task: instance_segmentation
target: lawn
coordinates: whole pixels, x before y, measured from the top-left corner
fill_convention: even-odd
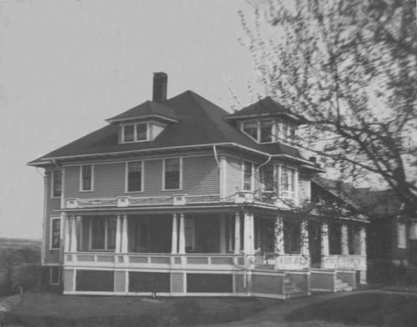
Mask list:
[[[3,322],[5,326],[12,325],[41,327],[46,326],[87,326],[91,327],[122,326],[130,327],[179,326],[200,326],[212,324],[218,327],[241,327],[245,326],[270,327],[274,326],[287,327],[327,327],[362,326],[415,327],[417,319],[417,294],[377,291],[363,291],[359,292],[330,294],[293,299],[283,301],[268,299],[244,298],[164,298],[112,297],[63,296],[44,293],[25,293],[12,307],[11,312],[3,313]]]

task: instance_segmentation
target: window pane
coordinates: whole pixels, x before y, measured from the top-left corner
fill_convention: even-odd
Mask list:
[[[137,191],[141,191],[142,189],[142,162],[132,162],[128,163],[128,191],[130,192]]]
[[[272,142],[272,132],[273,122],[271,121],[261,121],[260,126],[260,142]]]
[[[263,189],[265,191],[274,191],[274,166],[272,165],[267,165],[263,167],[262,179]]]
[[[114,249],[115,249],[116,239],[117,222],[117,218],[113,217],[109,217],[108,219],[107,217],[107,249],[111,250]]]
[[[123,129],[124,132],[123,139],[124,142],[130,142],[134,141],[134,125],[126,125],[128,126],[124,126]]]
[[[243,125],[243,131],[250,136],[256,140],[258,140],[257,133],[257,123],[255,122],[244,122]]]
[[[179,189],[180,187],[180,161],[179,157],[174,159],[166,159],[165,162],[165,188],[166,190],[173,189]]]
[[[86,191],[87,190],[92,190],[92,166],[90,165],[86,165],[82,166],[82,190]]]
[[[53,172],[53,196],[56,197],[60,197],[61,195],[62,176],[62,172],[59,170],[57,170]]]
[[[59,248],[60,246],[60,219],[53,219],[52,222],[52,232],[51,230],[52,238],[52,243],[51,247],[54,248]]]
[[[341,224],[329,223],[328,226],[329,247],[329,254],[332,255],[340,255],[342,250],[341,249]]]
[[[102,217],[93,217],[92,220],[92,226],[91,224],[92,231],[91,236],[92,234],[92,249],[105,249],[105,219]]]
[[[245,162],[247,161],[243,162],[244,177],[243,190],[247,191],[251,191],[252,189],[252,164],[249,162]]]
[[[300,253],[301,243],[301,229],[300,222],[283,221],[284,237],[284,250],[286,254],[298,254]]]
[[[147,124],[137,124],[136,127],[136,140],[140,141],[141,140],[147,140]]]
[[[281,186],[283,193],[281,194],[285,197],[292,197],[294,196],[295,184],[294,186],[295,180],[295,171],[292,169],[285,167],[282,168],[281,179]]]

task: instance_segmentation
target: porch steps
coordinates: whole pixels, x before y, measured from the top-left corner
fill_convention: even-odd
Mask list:
[[[297,297],[304,296],[306,295],[305,292],[300,289],[297,285],[288,278],[285,278],[284,281],[284,293],[286,298],[292,298]]]
[[[342,281],[342,280],[337,278],[336,280],[335,287],[335,292],[352,291],[353,289],[352,287],[347,284],[347,283]]]

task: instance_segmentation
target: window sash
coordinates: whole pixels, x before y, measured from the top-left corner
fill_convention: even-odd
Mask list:
[[[142,182],[143,178],[142,167],[142,161],[137,161],[139,162],[129,162],[127,165],[127,191],[130,192],[141,192],[142,190]]]
[[[165,159],[164,162],[164,189],[167,190],[173,190],[180,189],[181,187],[180,178],[181,180],[181,162],[180,158],[175,158],[171,159]]]
[[[84,191],[91,191],[92,189],[92,165],[82,165],[81,168],[81,190]]]
[[[143,141],[147,140],[147,130],[148,130],[146,122],[141,124],[136,124],[136,141]]]
[[[252,185],[253,187],[252,178],[253,174],[252,169],[252,163],[245,161],[243,163],[243,190],[246,191],[252,191]]]
[[[135,125],[127,125],[123,126],[123,142],[134,142],[135,140]]]
[[[61,170],[55,170],[54,172],[53,170],[52,177],[53,180],[52,185],[52,196],[55,197],[60,197],[62,193],[62,174]]]
[[[243,122],[243,131],[248,135],[253,138],[253,139],[258,140],[258,126],[257,122]]]
[[[52,218],[51,221],[51,244],[50,248],[53,249],[58,249],[60,248],[61,230],[61,219],[59,218]]]
[[[296,171],[294,169],[286,167],[282,167],[281,170],[281,182],[280,180],[281,188],[281,196],[287,198],[294,198],[295,194],[295,175]]]
[[[262,143],[272,142],[273,138],[272,139],[273,133],[273,121],[269,120],[267,121],[261,121],[260,124],[260,140],[258,140]]]
[[[275,181],[274,166],[272,165],[267,165],[263,167],[262,174],[262,179],[263,191],[274,191],[275,189]]]

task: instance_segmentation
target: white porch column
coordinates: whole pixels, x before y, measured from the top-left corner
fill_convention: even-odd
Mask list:
[[[226,253],[226,217],[223,215],[221,215],[220,220],[220,253]]]
[[[70,252],[70,217],[68,216],[64,213],[62,213],[63,217],[64,227],[64,252]]]
[[[341,227],[341,254],[344,255],[349,255],[348,240],[348,226],[344,224]]]
[[[360,255],[365,256],[366,256],[366,232],[365,227],[361,226],[359,231],[360,243]]]
[[[178,250],[178,223],[177,214],[173,214],[172,233],[172,238],[171,253],[173,254],[177,254]]]
[[[310,255],[309,250],[309,240],[308,223],[305,219],[301,223],[301,255],[305,256],[309,256]]]
[[[244,215],[244,251],[246,255],[253,255],[254,253],[254,218],[252,213],[245,212]]]
[[[121,217],[119,214],[117,217],[116,234],[116,240],[115,249],[115,253],[121,253],[121,244],[122,228],[122,224]]]
[[[70,220],[70,226],[71,224],[70,231],[70,252],[75,253],[73,252],[77,252],[77,228],[76,224],[77,218],[76,216],[72,216]]]
[[[284,236],[283,225],[283,221],[282,217],[277,217],[275,223],[275,251],[276,255],[283,255],[284,253]]]
[[[128,220],[127,215],[123,215],[122,231],[121,236],[121,253],[127,253],[128,251]]]
[[[237,212],[235,214],[235,226],[234,245],[234,252],[235,254],[239,254],[241,250],[240,248],[241,244],[241,229],[240,218],[240,214],[241,213]]]
[[[185,254],[185,221],[184,214],[180,214],[180,218],[179,237],[179,246],[178,253],[181,254]]]
[[[328,228],[328,224],[326,223],[322,223],[321,230],[321,255],[324,256],[328,256],[329,254],[329,239]]]

